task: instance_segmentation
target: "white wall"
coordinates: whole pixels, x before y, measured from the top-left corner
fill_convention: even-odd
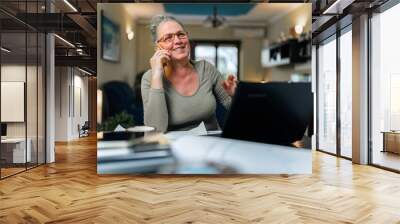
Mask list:
[[[76,138],[79,137],[78,127],[78,123],[81,127],[85,122],[86,121],[88,121],[88,105],[89,107],[88,98],[88,77],[86,76],[81,76],[82,73],[78,73],[78,75],[76,74],[77,70],[75,70],[74,78],[73,83],[74,89],[72,98],[74,102],[71,104],[74,105],[73,110],[71,124],[72,129],[71,130],[70,134],[72,138]]]
[[[78,128],[78,124],[82,126],[86,120],[88,122],[88,77],[82,75],[84,74],[75,68],[69,67],[56,67],[56,75],[55,108],[56,131],[55,136],[55,141],[67,141],[79,138]],[[79,105],[82,111],[80,114]]]
[[[56,126],[55,131],[55,141],[66,141],[68,138],[68,128],[67,119],[69,115],[68,110],[69,105],[68,102],[69,98],[68,94],[69,82],[70,84],[68,73],[68,67],[56,67],[55,69],[56,77],[55,75],[56,80],[55,85],[55,122]]]

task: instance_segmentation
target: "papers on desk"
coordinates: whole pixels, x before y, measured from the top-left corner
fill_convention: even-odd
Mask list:
[[[127,129],[128,131],[135,132],[145,132],[154,131],[155,129],[154,127],[146,126],[133,126],[135,127],[131,127]]]
[[[172,131],[165,134],[165,135],[168,139],[172,141],[177,139],[183,136],[196,136],[207,135],[207,130],[203,121],[198,126],[190,130],[186,131]]]
[[[123,127],[123,125],[122,127],[119,123],[116,128],[115,127],[114,132],[122,132],[127,130]]]
[[[246,174],[312,174],[312,157],[311,150],[284,146],[237,140],[223,138],[204,136],[185,136],[178,139],[171,144],[172,151],[178,162],[184,165],[191,164],[217,164],[221,166],[229,167],[237,173]]]

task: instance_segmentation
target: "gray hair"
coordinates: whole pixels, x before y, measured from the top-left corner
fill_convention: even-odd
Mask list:
[[[156,43],[157,41],[157,29],[160,24],[169,21],[173,21],[177,23],[185,30],[184,26],[183,25],[180,21],[175,18],[171,16],[165,15],[157,15],[152,18],[149,26],[153,43]]]

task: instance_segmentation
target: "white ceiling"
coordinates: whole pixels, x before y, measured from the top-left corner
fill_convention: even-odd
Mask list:
[[[234,25],[259,26],[265,26],[276,21],[290,12],[299,7],[305,3],[257,3],[256,5],[248,14],[239,16],[225,16],[225,17],[229,23]],[[124,6],[129,14],[136,20],[140,23],[147,23],[155,15],[162,14],[166,14],[164,10],[163,5],[159,3],[124,3]],[[206,16],[190,15],[177,15],[169,14],[181,21],[185,24],[201,24],[206,18]]]

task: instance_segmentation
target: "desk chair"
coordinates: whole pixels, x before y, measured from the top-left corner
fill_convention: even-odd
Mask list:
[[[78,123],[78,128],[79,138],[82,137],[87,137],[89,134],[90,124],[89,126],[89,121],[85,121],[84,126],[83,124],[81,128],[79,124]]]

